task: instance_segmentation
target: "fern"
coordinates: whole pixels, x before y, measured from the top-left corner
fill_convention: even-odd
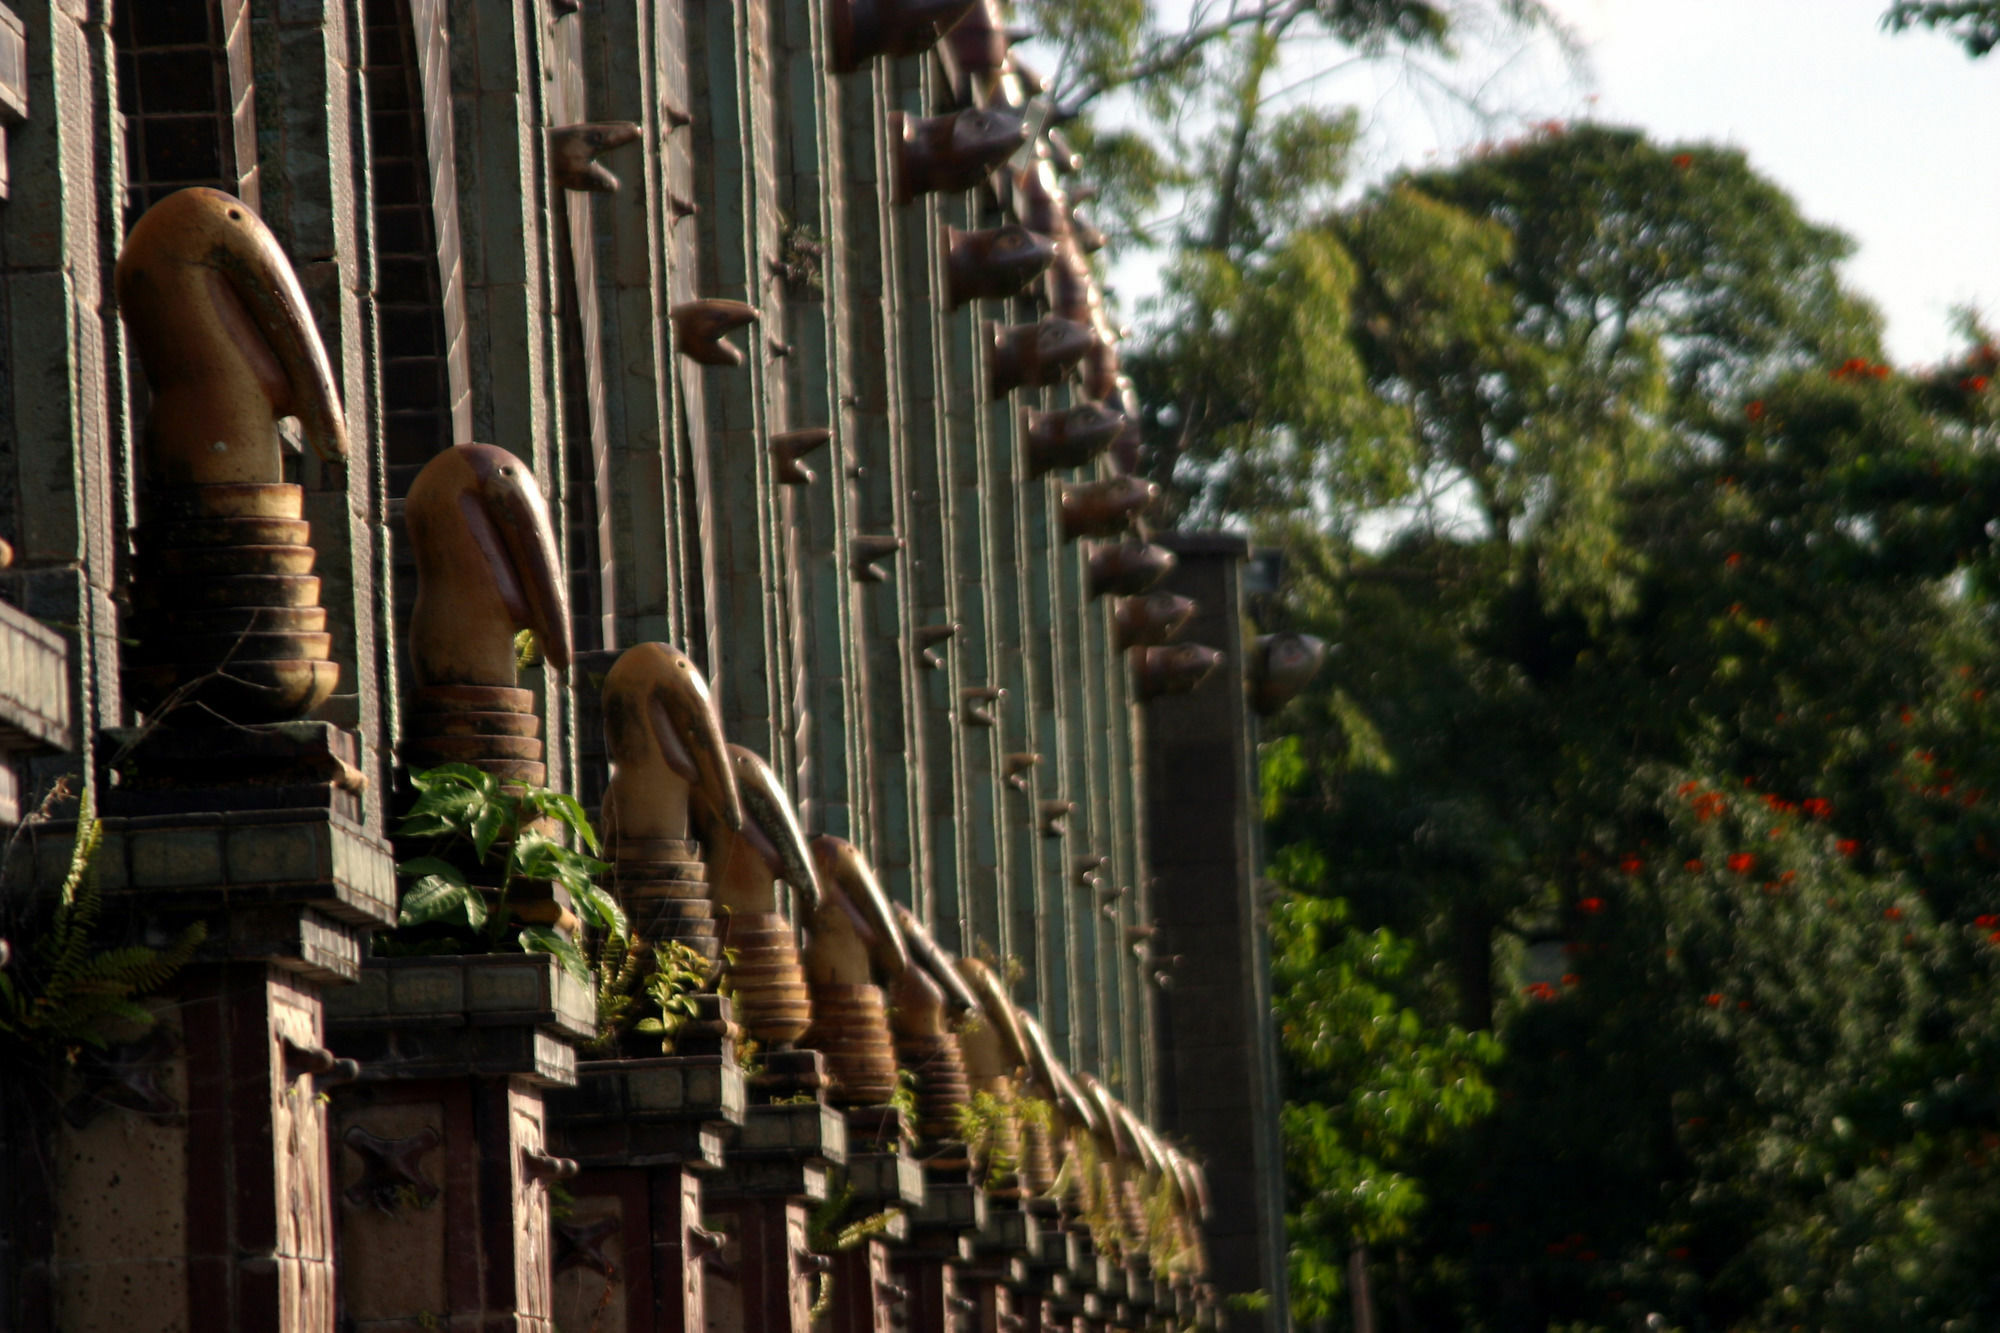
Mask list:
[[[103,902],[93,863],[103,834],[86,790],[82,797],[70,862],[46,931],[23,942],[24,965],[11,974],[0,973],[0,1033],[45,1052],[70,1051],[80,1043],[102,1048],[123,1034],[120,1029],[151,1027],[157,1019],[138,999],[164,987],[191,959],[207,933],[201,922],[189,926],[164,950],[139,945],[98,950],[93,941]]]

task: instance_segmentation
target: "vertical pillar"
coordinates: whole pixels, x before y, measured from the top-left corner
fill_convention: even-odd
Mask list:
[[[1195,599],[1199,610],[1181,637],[1223,650],[1229,665],[1201,689],[1147,704],[1145,765],[1154,885],[1152,907],[1164,952],[1181,955],[1172,987],[1157,998],[1159,1127],[1182,1142],[1205,1164],[1214,1202],[1207,1232],[1211,1276],[1225,1292],[1265,1291],[1271,1299],[1262,1326],[1278,1330],[1287,1324],[1275,1044],[1266,946],[1255,899],[1258,811],[1252,721],[1240,681],[1244,656],[1240,567],[1248,548],[1242,538],[1221,535],[1163,534],[1154,539],[1176,551],[1180,565],[1160,587]]]

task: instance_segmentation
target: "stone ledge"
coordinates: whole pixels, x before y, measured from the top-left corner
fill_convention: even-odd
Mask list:
[[[848,1183],[858,1201],[878,1209],[891,1206],[920,1209],[927,1201],[926,1182],[921,1164],[906,1154],[894,1152],[850,1152],[847,1162]]]
[[[0,751],[37,748],[58,752],[73,748],[71,733],[70,685],[67,664],[67,644],[61,635],[11,605],[0,603]]]
[[[573,977],[549,954],[500,953],[367,959],[358,985],[327,997],[327,1022],[351,1028],[429,1026],[452,1028],[533,1027],[547,1029],[552,1036],[580,1041],[595,1037],[595,1000],[588,983]]]
[[[366,928],[384,928],[395,922],[397,898],[394,861],[387,843],[368,834],[363,828],[327,810],[280,810],[104,818],[95,864],[99,887],[109,901],[124,895],[170,899],[174,910],[236,909],[283,905],[309,907],[335,920]],[[32,838],[35,883],[40,891],[55,891],[66,875],[76,830],[73,820],[39,826]]]

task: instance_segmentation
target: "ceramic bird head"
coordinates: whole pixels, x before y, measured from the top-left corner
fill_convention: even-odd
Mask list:
[[[1137,646],[1154,646],[1170,642],[1184,629],[1198,607],[1192,599],[1176,594],[1158,591],[1148,594],[1120,599],[1114,609],[1115,645],[1121,649]]]
[[[1030,1077],[1037,1090],[1059,1112],[1067,1127],[1098,1131],[1098,1114],[1095,1106],[1054,1053],[1052,1045],[1039,1022],[1032,1014],[1017,1010],[1017,1018],[1026,1049]]]
[[[1253,707],[1262,715],[1274,713],[1308,685],[1324,665],[1329,649],[1324,641],[1314,636],[1291,631],[1258,636],[1252,645],[1249,684]]]
[[[936,940],[928,928],[906,907],[896,903],[892,910],[900,934],[913,965],[910,970],[925,972],[936,987],[940,1003],[955,1022],[979,1008],[977,999],[961,977],[955,965],[956,961]]]
[[[979,1002],[978,1021],[961,1028],[961,1045],[969,1077],[980,1082],[1013,1077],[1030,1063],[1025,1040],[1015,1010],[998,975],[978,958],[957,958],[955,968]]]
[[[692,660],[670,645],[651,641],[628,648],[606,674],[601,701],[613,772],[604,797],[605,822],[615,838],[688,839],[691,801],[698,799],[713,820],[733,833],[744,824],[736,774],[706,682]]]
[[[560,671],[569,665],[571,641],[565,580],[543,493],[527,463],[506,450],[488,444],[465,443],[443,451],[428,462],[412,484],[405,503],[405,517],[416,559],[419,592],[410,624],[410,652],[416,685],[453,684],[512,687],[516,682],[515,631],[529,628],[549,665]]]
[[[818,907],[821,894],[810,848],[799,824],[794,804],[776,774],[762,758],[741,745],[729,744],[727,750],[743,815],[740,830],[729,829],[725,818],[715,817],[715,802],[704,796],[698,803],[718,902],[736,914],[776,912],[775,880],[783,879],[799,897],[800,908],[808,915]]]
[[[164,197],[143,215],[127,237],[114,274],[119,310],[153,391],[144,451],[150,480],[168,486],[220,483],[277,483],[284,480],[277,422],[285,416],[297,417],[307,443],[324,459],[347,454],[345,422],[326,354],[293,269],[270,232],[244,202],[217,189],[189,188]]]
[[[820,903],[809,919],[804,961],[809,980],[816,983],[850,984],[893,983],[908,969],[909,959],[887,897],[864,858],[852,844],[828,834],[813,839],[811,849],[821,888]]]

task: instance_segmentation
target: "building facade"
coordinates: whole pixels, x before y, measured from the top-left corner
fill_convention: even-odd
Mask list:
[[[7,165],[0,229],[0,717],[0,822],[19,829],[7,859],[10,971],[32,975],[36,928],[71,864],[81,795],[100,813],[101,945],[200,938],[187,965],[148,999],[155,1027],[107,1047],[73,1043],[48,1086],[8,1101],[4,1328],[1091,1328],[1283,1326],[1274,1080],[1254,902],[1255,818],[1237,547],[1149,536],[1131,466],[1136,417],[1070,199],[1089,172],[1060,141],[992,6],[825,0],[49,0],[0,12],[0,115]],[[526,665],[546,785],[599,810],[610,769],[600,690],[624,648],[671,643],[708,679],[723,734],[768,761],[807,831],[848,841],[946,957],[985,959],[1044,1033],[1049,1057],[1102,1089],[1056,1111],[1055,1146],[1095,1139],[1052,1190],[1027,1189],[851,1104],[774,1052],[748,1068],[725,1002],[709,997],[674,1055],[591,1054],[591,997],[543,954],[472,963],[369,955],[396,920],[396,818],[410,799],[417,568],[404,503],[425,464],[467,440],[508,450],[546,492],[575,661]],[[345,422],[345,456],[320,455],[307,411],[273,391],[283,482],[298,486],[335,685],[299,719],[243,721],[160,684],[196,583],[160,541],[172,399],[118,273],[124,239],[148,210],[192,186],[226,191],[264,222],[295,274]],[[1166,641],[1186,615],[1145,599],[1177,548],[1213,658]],[[1099,1170],[1140,1209],[1104,1228],[1076,1199],[1076,1174]],[[810,1228],[830,1194],[884,1229],[836,1247]],[[1162,1209],[1222,1228],[1167,1264]],[[1166,1151],[1209,1166],[1207,1200]],[[1260,1289],[1273,1303],[1233,1314],[1226,1296]]]

